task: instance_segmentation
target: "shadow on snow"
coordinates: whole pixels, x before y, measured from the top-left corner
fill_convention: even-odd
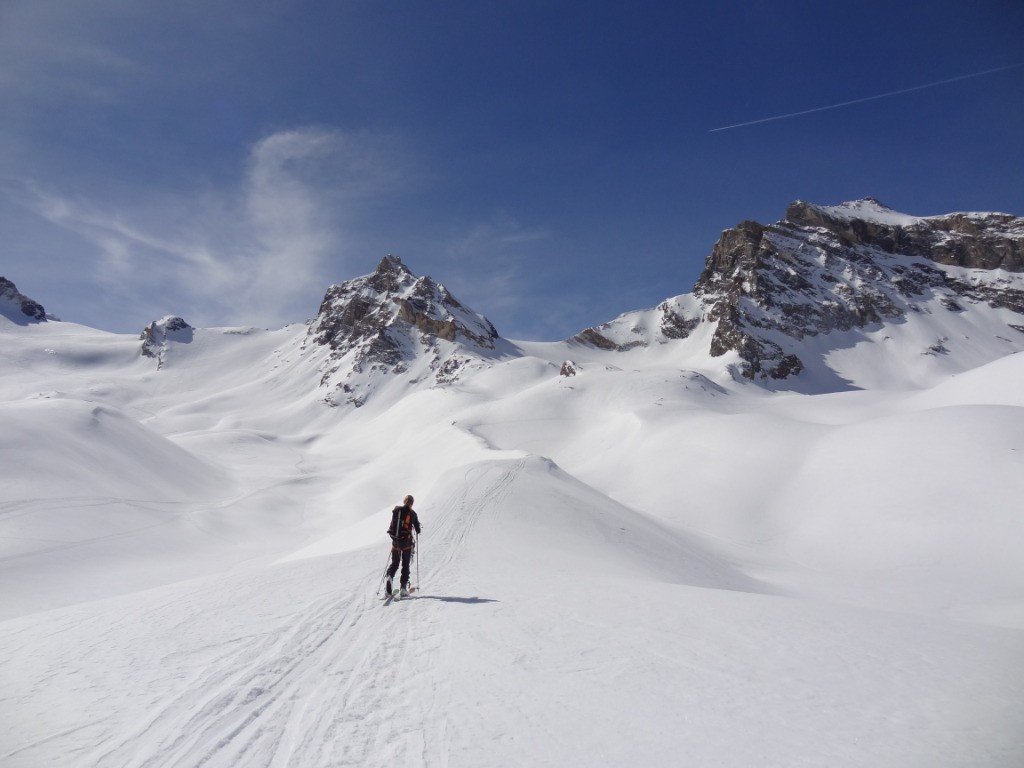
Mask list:
[[[500,601],[492,599],[476,597],[463,597],[441,596],[413,594],[401,600],[418,600],[422,599],[435,600],[448,603],[471,604],[495,603]]]

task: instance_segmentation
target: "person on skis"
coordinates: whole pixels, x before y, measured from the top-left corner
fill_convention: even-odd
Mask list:
[[[414,498],[408,494],[404,499],[402,506],[398,506],[393,509],[391,523],[388,532],[392,540],[392,561],[387,571],[386,588],[386,594],[392,594],[393,580],[401,562],[400,597],[408,596],[408,585],[410,573],[410,564],[415,545],[413,530],[418,535],[421,529],[417,514],[413,509]]]

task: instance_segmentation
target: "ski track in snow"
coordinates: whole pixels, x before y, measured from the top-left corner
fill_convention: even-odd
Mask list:
[[[108,713],[100,718],[0,754],[4,766],[37,766],[38,750],[61,752],[64,744],[93,743],[93,748],[72,755],[74,764],[93,766],[252,766],[392,764],[395,756],[419,750],[428,739],[443,741],[443,732],[425,734],[416,727],[434,722],[424,713],[444,708],[436,702],[422,700],[422,691],[442,688],[438,681],[428,681],[432,667],[418,665],[404,650],[414,644],[418,659],[440,650],[435,613],[428,601],[382,610],[372,593],[376,579],[364,579],[358,590],[322,595],[292,614],[267,623],[260,633],[227,638],[212,636],[203,622],[216,622],[210,613],[191,614],[177,597],[122,614],[93,616],[77,609],[59,631],[40,638],[29,630],[11,634],[11,623],[3,627],[2,640],[15,657],[33,655],[36,642],[57,640],[65,653],[50,658],[51,674],[35,678],[31,693],[37,696],[53,686],[69,685],[72,692],[91,688],[81,662],[97,655],[113,665],[128,659],[130,667],[122,671],[124,686],[94,693],[88,710]],[[180,648],[164,655],[157,638],[131,631],[133,627],[161,627],[161,635],[176,637]],[[85,649],[75,639],[90,637],[106,620],[111,622]],[[403,610],[417,610],[417,621],[409,621]],[[88,731],[88,738],[69,739],[79,731]]]
[[[0,754],[4,766],[35,766],[38,755],[61,750],[62,744],[92,743],[94,747],[71,754],[76,765],[151,768],[188,765],[201,766],[389,765],[402,764],[447,766],[445,702],[448,686],[443,659],[450,642],[442,616],[448,605],[472,599],[432,595],[428,589],[384,607],[373,593],[379,582],[379,571],[352,589],[327,591],[292,614],[259,621],[261,632],[236,636],[210,635],[218,613],[201,605],[207,582],[184,593],[174,587],[156,591],[153,601],[128,598],[136,607],[124,613],[117,599],[106,612],[72,607],[56,632],[44,616],[38,623],[30,617],[0,625],[0,639],[12,659],[31,658],[40,639],[63,649],[49,660],[50,673],[32,680],[32,695],[39,696],[51,685],[90,688],[82,658],[106,654],[113,665],[128,659],[122,687],[96,692],[87,709],[107,714]],[[516,462],[493,481],[491,472],[468,471],[466,484],[441,514],[430,520],[431,582],[452,582],[463,544],[491,501],[499,498],[523,462]],[[161,628],[161,636],[178,638],[176,649],[164,654],[157,639],[136,628]],[[109,621],[86,649],[73,638],[90,637]],[[259,577],[269,590],[275,569]],[[229,611],[230,589],[220,606]],[[33,629],[52,628],[41,638]],[[369,552],[359,560],[370,564]]]
[[[984,713],[999,715],[1021,675],[1005,665],[1022,651],[1020,633],[822,606],[776,597],[604,576],[606,563],[575,559],[565,567],[591,584],[568,603],[557,596],[568,580],[553,567],[536,567],[548,554],[523,546],[495,552],[495,542],[533,525],[514,518],[528,503],[552,494],[537,478],[537,460],[526,457],[483,462],[452,471],[436,514],[424,515],[422,592],[386,606],[375,597],[388,546],[337,556],[246,569],[0,623],[0,645],[9,651],[0,664],[0,709],[12,715],[13,734],[36,734],[24,742],[0,746],[0,762],[7,768],[62,764],[112,768],[342,766],[620,765],[642,758],[652,765],[674,765],[680,748],[688,746],[697,760],[722,756],[722,765],[857,765],[868,756],[874,765],[955,764],[923,761],[949,750],[993,767],[1014,753],[1006,738],[965,751],[961,736],[943,727],[951,713],[965,711],[957,725],[968,735],[999,733]],[[501,570],[487,567],[497,556],[511,561]],[[979,703],[961,703],[979,685]],[[635,588],[659,593],[639,600]],[[751,736],[733,743],[737,728]],[[609,690],[623,705],[609,707]],[[556,545],[554,563],[566,558]]]

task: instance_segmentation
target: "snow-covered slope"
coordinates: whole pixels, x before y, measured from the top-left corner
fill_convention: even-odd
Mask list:
[[[574,340],[597,348],[627,350],[642,346],[671,345],[682,365],[726,371],[772,388],[817,394],[847,388],[930,386],[946,377],[1024,349],[1024,219],[999,213],[915,217],[899,213],[870,198],[834,206],[818,206],[798,200],[790,206],[785,219],[767,226],[748,220],[721,234],[692,293],[671,298],[652,310],[628,313],[607,324],[582,332]]]
[[[18,735],[4,755],[7,765],[32,765],[69,758],[82,765],[459,765],[677,765],[681,751],[697,765],[1012,765],[1018,757],[1016,694],[1022,681],[1020,632],[935,617],[853,608],[834,603],[721,588],[732,572],[672,544],[630,546],[646,539],[632,515],[606,528],[618,509],[534,458],[509,458],[480,462],[440,479],[425,515],[418,597],[385,607],[373,597],[384,549],[379,546],[266,566],[250,565],[222,575],[8,621],[0,625],[5,651],[3,700]]]
[[[1018,504],[1024,490],[1024,357],[990,341],[985,311],[923,311],[853,333],[845,347],[805,337],[819,359],[820,395],[771,390],[731,376],[741,353],[710,354],[719,321],[665,325],[663,309],[626,316],[600,332],[646,343],[599,345],[595,336],[562,343],[510,342],[491,335],[486,320],[388,259],[372,277],[333,288],[316,322],[277,330],[192,328],[179,317],[157,320],[140,339],[54,321],[25,323],[0,316],[0,491],[0,765],[164,766],[509,765],[1006,766],[1024,763],[1019,694],[1024,685],[1024,523]],[[384,606],[375,596],[389,552],[387,513],[407,493],[414,493],[424,529],[413,574],[415,598]],[[936,331],[949,319],[948,355],[918,355],[915,348]],[[678,319],[696,310],[700,300],[691,293],[665,302]],[[953,329],[980,335],[979,351],[956,340]],[[395,359],[373,357],[385,335]]]

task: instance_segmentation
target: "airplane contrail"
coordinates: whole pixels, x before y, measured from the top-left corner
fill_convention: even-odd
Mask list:
[[[717,132],[795,117],[844,107],[934,87],[941,85],[978,77],[1024,66],[1024,61],[1009,65],[938,81],[844,102],[800,111],[783,114],[711,129],[707,132]]]

